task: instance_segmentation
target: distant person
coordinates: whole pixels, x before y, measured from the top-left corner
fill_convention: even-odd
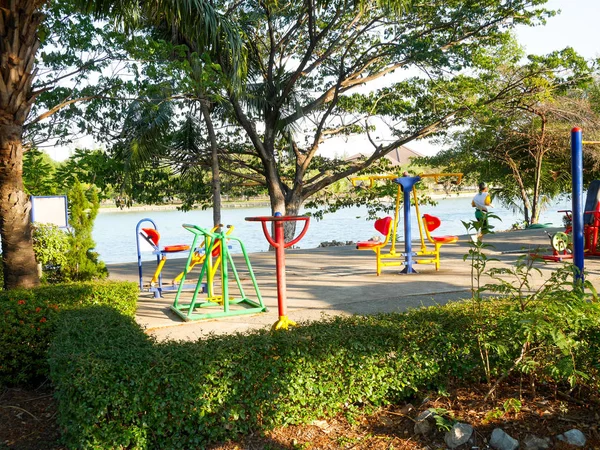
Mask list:
[[[476,207],[475,214],[476,219],[482,223],[482,226],[478,234],[478,238],[480,241],[485,231],[488,232],[494,227],[490,227],[488,221],[487,216],[488,212],[488,208],[493,208],[493,205],[491,203],[491,198],[486,182],[480,182],[478,186],[479,187],[479,191],[474,197],[472,201],[472,205],[475,209]]]

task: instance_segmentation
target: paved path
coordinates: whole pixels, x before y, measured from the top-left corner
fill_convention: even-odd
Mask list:
[[[384,268],[381,276],[375,276],[375,257],[373,252],[357,250],[352,246],[286,251],[288,307],[288,317],[298,322],[318,319],[325,315],[367,314],[402,311],[411,308],[470,297],[471,279],[471,267],[462,258],[469,250],[468,236],[462,236],[457,244],[443,246],[441,268],[436,272],[433,265],[415,265],[418,274],[402,275],[399,267]],[[169,310],[175,296],[173,292],[165,293],[164,298],[156,299],[148,292],[141,293],[136,320],[158,339],[176,339],[193,340],[211,333],[230,333],[271,326],[278,319],[274,252],[252,253],[250,259],[265,303],[269,310],[265,313],[191,322],[185,322]],[[490,266],[501,267],[513,266],[519,255],[538,248],[549,249],[548,234],[559,229],[534,229],[499,233],[486,236],[486,242],[494,246],[486,251],[490,257],[497,258]],[[109,265],[110,279],[138,281],[137,263]],[[248,297],[254,298],[252,285],[240,255],[234,255],[235,264],[242,276],[244,288]],[[586,260],[587,278],[600,288],[600,265],[598,260]],[[169,259],[164,267],[164,276],[168,281],[181,271],[185,260]],[[559,264],[539,264],[543,274],[534,276],[537,284],[542,283]],[[156,262],[145,262],[144,267],[144,280],[149,281]]]

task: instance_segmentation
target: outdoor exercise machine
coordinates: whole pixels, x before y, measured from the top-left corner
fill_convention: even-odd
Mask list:
[[[209,230],[190,224],[183,224],[182,227],[194,235],[191,247],[196,249],[202,239],[206,257],[203,261],[199,277],[190,301],[186,303],[180,301],[186,277],[193,266],[193,253],[189,254],[171,310],[186,321],[198,320],[259,313],[268,311],[265,306],[245,247],[241,240],[231,235],[231,225],[225,233],[217,229]],[[256,294],[256,300],[250,299],[246,294],[226,241],[234,241],[239,243],[246,266]],[[236,298],[230,296],[230,270],[233,275],[240,296]],[[221,294],[216,294],[213,283],[218,269],[220,273],[221,285]],[[199,299],[199,293],[207,293],[207,298]]]
[[[386,180],[394,182],[398,185],[395,203],[394,218],[389,217],[377,220],[374,227],[386,237],[382,242],[364,241],[357,243],[357,250],[373,250],[376,255],[376,274],[380,275],[382,267],[393,266],[405,266],[401,273],[416,273],[413,264],[434,264],[436,269],[439,270],[440,262],[440,249],[442,245],[458,242],[458,236],[432,236],[431,233],[441,225],[440,218],[426,214],[421,217],[417,193],[415,185],[424,178],[433,178],[437,182],[444,177],[452,177],[457,179],[452,182],[457,185],[462,181],[462,173],[439,173],[435,174],[423,174],[413,177],[407,175],[399,176],[394,174],[362,176],[351,178],[352,185],[357,186],[362,182],[368,181],[368,187],[372,187],[377,180]],[[420,247],[418,251],[412,251],[411,197],[412,192],[420,238]],[[397,236],[397,229],[399,220],[401,199],[403,199],[404,253],[396,250]],[[391,239],[391,246],[387,253],[381,252]],[[431,250],[427,245],[426,240],[435,247]]]
[[[173,279],[173,284],[179,283],[183,277],[184,274],[189,274],[195,265],[204,263],[207,256],[207,254],[205,246],[206,242],[202,242],[199,247],[194,250],[192,254],[191,261],[188,267]],[[209,289],[212,289],[212,281],[215,273],[220,264],[220,260],[222,256],[221,251],[221,241],[217,240],[210,251],[207,253],[216,259],[211,266],[211,270],[209,270],[209,281],[210,279]],[[232,225],[228,225],[225,234],[227,236],[233,232],[234,228]],[[211,229],[210,232],[214,233],[224,226],[220,225]],[[231,249],[230,244],[227,249]]]
[[[583,212],[584,256],[600,256],[599,242],[600,218],[600,180],[595,180],[590,183],[587,191],[585,204]],[[572,247],[573,214],[571,210],[558,210],[564,214],[565,230],[549,235],[553,254],[551,255],[543,255],[542,258],[551,261],[560,262],[564,260],[573,258]]]
[[[571,132],[572,209],[567,217],[571,222],[570,230],[567,225],[565,232],[566,238],[561,236],[561,243],[556,239],[557,247],[571,245],[573,262],[578,271],[576,280],[583,281],[584,261],[584,256],[600,256],[600,251],[598,247],[598,229],[600,229],[600,208],[598,194],[593,192],[599,189],[595,183],[599,180],[593,181],[589,187],[585,204],[585,209],[583,209],[583,145],[600,145],[600,141],[583,141],[583,130],[579,127],[574,127]]]
[[[136,226],[136,242],[140,292],[143,291],[153,292],[155,298],[161,298],[164,291],[173,291],[180,288],[179,282],[173,281],[170,285],[163,284],[162,273],[168,255],[178,253],[186,252],[190,250],[190,246],[180,244],[161,247],[159,246],[161,236],[155,223],[152,219],[144,218],[139,221]],[[153,255],[156,255],[156,268],[148,285],[144,284],[143,276],[142,253],[144,246],[148,246]],[[195,285],[181,286],[186,289],[194,288]],[[146,227],[142,228],[142,224],[147,223]]]
[[[593,190],[598,189],[595,184],[598,180],[593,181],[588,191],[584,210],[583,205],[583,145],[600,145],[600,141],[583,141],[583,130],[579,126],[571,129],[571,163],[572,185],[572,209],[567,217],[571,222],[570,229],[567,225],[564,235],[552,239],[553,248],[558,255],[551,255],[545,259],[558,260],[552,258],[568,251],[567,246],[571,245],[573,263],[577,270],[575,282],[583,282],[584,276],[584,259],[585,255],[600,256],[598,248],[598,230],[600,226],[600,208],[598,194],[594,195]]]
[[[582,129],[578,127],[574,127],[571,131],[571,156],[572,164],[571,168],[572,174],[572,224],[573,258],[574,264],[578,271],[576,277],[576,281],[583,281],[584,277],[584,252],[585,248],[584,243],[584,216],[582,207],[583,181],[583,144],[599,145],[600,141],[583,141],[582,136]]]
[[[307,216],[284,216],[280,213],[275,213],[274,216],[246,217],[245,221],[257,222],[261,222],[264,235],[269,244],[275,249],[276,255],[276,277],[277,281],[278,313],[279,317],[277,321],[273,326],[273,330],[286,329],[291,326],[296,326],[296,323],[287,317],[287,308],[286,304],[287,298],[286,275],[285,270],[285,248],[290,247],[300,241],[307,232],[310,218]],[[284,233],[284,223],[293,221],[304,221],[304,227],[297,237],[286,243]],[[272,221],[274,230],[274,239],[269,232],[266,224]]]

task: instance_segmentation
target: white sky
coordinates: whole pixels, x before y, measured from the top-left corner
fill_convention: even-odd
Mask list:
[[[575,51],[588,59],[600,57],[600,0],[549,0],[545,6],[546,9],[561,11],[555,16],[548,19],[546,25],[534,27],[518,27],[516,31],[518,40],[525,48],[526,54],[546,54],[556,50],[560,50],[568,46],[573,47]],[[352,136],[346,140],[328,143],[322,146],[322,154],[330,156],[336,155],[340,156],[344,155],[349,156],[363,151],[368,152],[372,151],[372,147],[366,138],[359,136]],[[411,142],[406,146],[426,155],[434,155],[439,149],[425,140]]]
[[[537,54],[543,54],[569,46],[573,47],[577,52],[588,58],[595,58],[600,57],[600,0],[549,0],[546,5],[547,9],[560,10],[560,14],[548,20],[546,26],[534,27],[520,27],[517,31],[517,37],[528,53]]]
[[[517,37],[520,43],[524,46],[527,53],[534,54],[545,54],[555,50],[559,50],[569,46],[588,59],[600,57],[600,0],[549,0],[545,7],[549,9],[560,10],[560,14],[550,18],[545,26],[531,27],[518,27],[517,32]],[[370,151],[371,146],[364,136],[355,136],[344,142],[327,143],[322,146],[322,153],[326,155],[349,155],[364,151]],[[62,160],[67,158],[72,150],[78,146],[93,147],[94,145],[89,138],[65,148],[45,149],[53,159]],[[435,154],[438,149],[426,142],[414,141],[407,146],[427,155]]]

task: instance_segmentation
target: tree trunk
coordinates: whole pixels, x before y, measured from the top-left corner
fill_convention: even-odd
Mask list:
[[[210,141],[211,153],[212,183],[213,211],[213,226],[216,227],[221,224],[221,194],[220,171],[218,156],[218,147],[215,133],[210,113],[207,106],[203,100],[201,103],[201,108],[203,116],[207,129]]]
[[[513,159],[509,155],[504,155],[504,159],[511,169],[514,177],[519,187],[519,191],[521,198],[523,202],[523,210],[524,218],[525,222],[529,225],[531,219],[529,213],[531,210],[531,206],[529,197],[525,185],[521,176],[519,168]]]
[[[287,196],[282,192],[281,187],[278,181],[267,177],[267,182],[271,206],[272,214],[280,213],[285,216],[297,216],[304,200],[294,191],[288,191]],[[296,234],[297,221],[286,221],[284,224],[284,233],[285,241],[288,242],[292,240]],[[274,230],[273,225],[271,231],[271,232],[274,237]],[[273,250],[271,247],[269,250]]]
[[[534,186],[532,197],[532,206],[531,223],[538,223],[539,219],[540,211],[540,207],[539,203],[540,199],[540,191],[542,172],[542,164],[544,152],[540,150],[536,155],[535,163]]]
[[[37,31],[43,17],[40,11],[45,2],[33,0],[0,1],[0,170],[0,234],[2,241],[2,251],[5,289],[20,287],[28,288],[39,284],[37,265],[33,249],[30,221],[30,204],[23,188],[22,174],[23,148],[22,144],[23,126],[34,100],[31,88],[34,76],[33,71],[36,54],[40,44]]]
[[[22,179],[22,163],[23,153],[21,140],[22,134],[22,126],[0,124],[0,233],[2,240],[2,256],[4,275],[4,288],[9,289],[20,287],[27,288],[33,287],[39,284],[39,278],[37,264],[33,250],[30,221],[30,212],[31,206],[27,195],[24,191]]]
[[[276,214],[287,215],[286,211],[285,198],[278,182],[278,179],[268,175],[272,172],[267,171],[266,172],[266,179],[270,203],[272,216],[275,216]],[[274,223],[271,223],[271,236],[275,237],[275,232]],[[286,241],[290,240],[284,226],[284,236]],[[274,251],[273,247],[269,244],[269,251]]]
[[[536,145],[536,149],[534,154],[535,162],[534,185],[532,199],[532,212],[531,223],[538,223],[540,212],[539,200],[542,174],[542,164],[544,156],[544,146],[546,133],[547,119],[544,114],[538,114],[541,120],[540,138]]]
[[[285,211],[285,215],[290,216],[295,216],[299,215],[299,212],[302,205],[302,200],[296,196],[292,196],[292,198],[286,200]],[[286,242],[291,241],[295,237],[296,233],[297,225],[298,221],[289,221],[284,224],[284,234]],[[302,228],[305,225],[301,224]]]

